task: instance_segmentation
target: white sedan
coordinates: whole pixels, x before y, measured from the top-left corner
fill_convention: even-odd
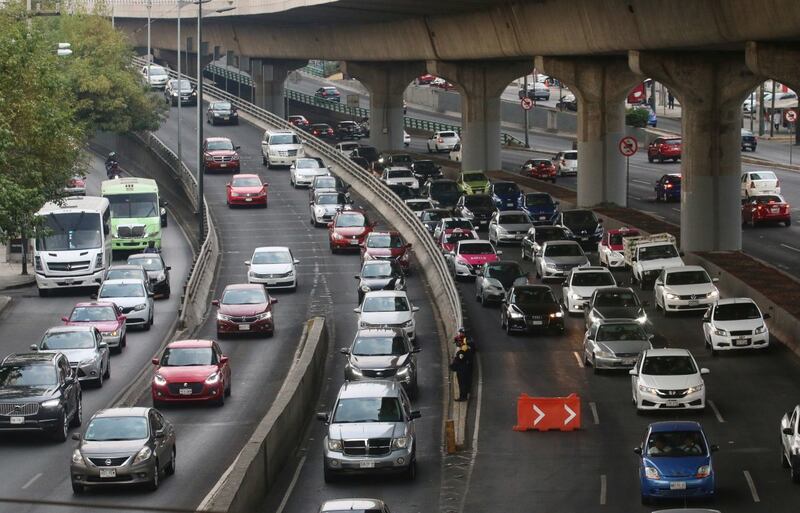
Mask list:
[[[719,298],[719,292],[714,283],[719,279],[710,277],[702,266],[678,266],[664,269],[654,283],[654,296],[656,308],[661,308],[666,316],[672,312],[699,310],[705,310]]]
[[[419,187],[419,182],[410,169],[403,167],[395,167],[397,166],[384,169],[382,174],[381,179],[386,185],[404,185],[416,191]]]
[[[285,247],[257,247],[250,260],[245,261],[245,265],[249,267],[248,274],[248,283],[262,284],[268,288],[283,288],[297,290],[297,274],[295,266],[299,261],[294,258],[289,248]]]
[[[706,402],[705,387],[702,375],[709,374],[709,369],[699,368],[694,358],[688,350],[675,348],[653,349],[644,351],[634,367],[629,373],[631,376],[632,398],[638,414],[650,410],[704,410]]]
[[[607,268],[590,266],[591,267],[577,267],[572,269],[565,280],[562,289],[562,294],[563,302],[566,307],[569,314],[582,314],[585,307],[591,298],[595,290],[602,288],[616,287],[617,285],[612,273]]]
[[[367,292],[360,307],[355,308],[354,312],[359,313],[358,329],[389,328],[402,328],[411,340],[416,340],[415,319],[415,314],[420,307],[412,306],[405,291],[387,290]]]
[[[302,186],[305,187],[311,187],[315,177],[330,175],[330,169],[324,165],[321,159],[308,157],[310,158],[297,158],[294,163],[290,166],[290,184],[295,188]]]
[[[769,313],[762,313],[753,300],[749,298],[729,298],[719,300],[708,310],[703,319],[703,330],[705,345],[711,349],[712,355],[716,355],[718,351],[742,349],[766,349],[769,345],[769,332],[765,320],[770,318]]]
[[[428,152],[450,152],[456,144],[460,143],[460,136],[454,131],[436,131],[427,141],[427,148]]]

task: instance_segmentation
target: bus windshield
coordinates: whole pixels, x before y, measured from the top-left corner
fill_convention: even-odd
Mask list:
[[[111,194],[106,196],[110,203],[112,217],[117,219],[128,218],[142,218],[157,217],[161,214],[156,193],[127,193],[125,194]]]
[[[100,214],[95,212],[66,212],[64,213],[55,213],[44,216],[43,225],[40,229],[36,241],[36,250],[45,251],[78,250],[102,248],[101,221]]]

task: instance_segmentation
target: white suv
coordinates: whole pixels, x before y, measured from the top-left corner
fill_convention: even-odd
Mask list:
[[[296,161],[297,157],[303,157],[304,153],[303,144],[299,137],[292,131],[279,131],[265,130],[261,144],[262,152],[262,160],[263,164],[270,168],[277,165],[284,166],[290,166]]]
[[[448,130],[449,131],[438,131],[433,133],[432,137],[427,140],[427,148],[428,152],[449,152],[454,149],[456,144],[460,143],[460,138],[456,132]]]
[[[654,298],[656,308],[661,308],[666,316],[671,312],[699,310],[705,310],[719,298],[719,291],[714,284],[718,279],[712,279],[702,266],[681,266],[663,269],[654,283]]]
[[[573,150],[569,151],[564,151],[560,152],[552,159],[556,167],[558,176],[563,176],[567,174],[577,175],[578,171],[578,152]]]
[[[724,350],[749,349],[766,349],[769,345],[769,331],[764,320],[771,318],[768,313],[763,314],[753,300],[749,298],[729,298],[717,301],[704,316],[702,324],[705,344],[711,349],[712,355],[716,355],[717,351]]]
[[[698,367],[694,358],[687,349],[666,348],[664,349],[650,349],[642,352],[634,368],[629,372],[631,376],[632,398],[638,414],[648,410],[704,410],[706,401],[704,382],[702,376],[709,373],[708,369]]]

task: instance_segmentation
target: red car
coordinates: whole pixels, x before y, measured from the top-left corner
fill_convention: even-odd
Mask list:
[[[780,195],[760,195],[742,199],[742,225],[749,224],[754,227],[761,222],[783,222],[787,228],[791,223],[791,210],[790,205]]]
[[[230,139],[222,137],[212,137],[204,140],[203,146],[204,160],[204,172],[209,171],[230,170],[234,173],[239,173],[240,169],[240,159],[238,151],[240,147],[234,145]]]
[[[220,406],[224,405],[225,397],[231,394],[231,371],[227,356],[223,355],[217,343],[210,340],[184,340],[171,342],[165,349],[161,357],[151,360],[156,367],[155,373],[151,386],[151,394],[154,407],[158,408],[166,403],[195,401],[212,402]]]
[[[369,233],[361,247],[361,253],[362,261],[371,260],[395,260],[406,273],[410,270],[410,252],[411,244],[405,242],[399,232],[394,231],[386,232],[374,232]]]
[[[278,303],[277,299],[270,297],[262,284],[232,284],[225,287],[221,299],[212,301],[212,305],[218,308],[216,326],[218,339],[227,334],[256,333],[262,333],[272,337],[275,328],[272,305]]]
[[[454,250],[457,243],[462,240],[475,240],[478,238],[474,231],[463,230],[459,227],[454,229],[450,229],[444,230],[440,237],[439,244],[440,248],[444,253],[448,253]]]
[[[356,209],[344,210],[337,212],[331,223],[328,224],[329,238],[329,245],[332,253],[336,253],[341,250],[354,249],[359,249],[368,234],[373,231],[374,226],[378,223],[370,221],[365,211]]]
[[[556,181],[557,169],[554,163],[548,159],[530,159],[522,165],[520,172],[523,176],[527,176],[543,180],[549,180],[555,183]]]
[[[267,192],[268,183],[263,183],[258,175],[254,174],[240,174],[232,178],[231,182],[226,184],[227,194],[227,204],[230,208],[236,205],[259,205],[267,208],[268,203]]]
[[[416,84],[419,85],[429,85],[437,78],[433,75],[429,74],[425,74],[420,76],[416,79]]]
[[[335,134],[333,129],[330,125],[323,123],[311,125],[310,130],[311,135],[323,139],[335,139]]]
[[[662,163],[666,160],[672,160],[676,162],[681,158],[682,146],[682,138],[667,138],[659,137],[649,144],[647,149],[648,157],[648,161],[652,163],[656,160]]]
[[[288,118],[288,122],[297,127],[301,129],[306,130],[310,127],[310,121],[302,115],[289,115]]]
[[[68,326],[93,326],[101,332],[103,339],[112,351],[121,352],[122,348],[126,347],[126,317],[114,302],[82,302],[75,305],[69,316],[62,317],[62,321]]]

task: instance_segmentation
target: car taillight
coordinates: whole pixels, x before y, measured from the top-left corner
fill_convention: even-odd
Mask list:
[[[328,134],[333,134],[333,132],[332,128],[329,128],[327,131]]]
[[[442,143],[443,142],[443,138],[439,137],[437,140],[438,143]]]
[[[672,188],[672,184],[668,183],[666,184],[664,184],[664,188],[667,189],[668,189]]]
[[[324,91],[322,92],[322,96],[327,96],[328,93]]]

